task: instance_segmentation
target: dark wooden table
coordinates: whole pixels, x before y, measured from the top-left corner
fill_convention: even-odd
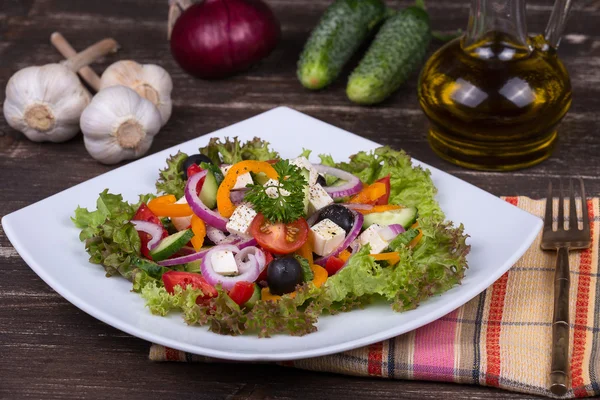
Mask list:
[[[283,40],[273,54],[253,70],[230,79],[218,81],[198,81],[183,73],[171,58],[166,37],[167,0],[125,0],[81,1],[57,0],[0,0],[0,85],[4,87],[9,77],[20,68],[61,60],[48,41],[52,31],[61,31],[78,50],[101,38],[112,36],[123,46],[119,54],[105,59],[94,67],[99,72],[119,58],[163,65],[172,75],[174,83],[174,115],[152,144],[152,153],[247,118],[283,104],[378,142],[405,149],[413,156],[471,182],[495,194],[543,196],[548,178],[579,175],[585,178],[589,194],[600,195],[600,23],[600,1],[578,1],[560,53],[573,79],[574,103],[561,128],[560,145],[552,158],[537,167],[513,173],[484,173],[465,170],[441,161],[430,150],[425,141],[426,123],[416,100],[416,75],[384,105],[365,109],[348,102],[344,94],[345,78],[320,93],[305,92],[294,76],[296,61],[307,35],[330,0],[269,0],[283,27]],[[195,398],[199,399],[292,398],[378,398],[382,399],[449,398],[510,398],[515,394],[494,389],[427,382],[389,381],[315,373],[268,365],[150,363],[147,359],[149,344],[95,320],[63,299],[29,269],[0,230],[0,360],[0,397],[8,399],[29,398]],[[86,153],[80,136],[64,144],[32,143],[0,119],[0,215],[6,214],[115,168],[98,164]],[[428,2],[434,28],[447,31],[466,27],[469,1],[437,0]],[[529,1],[528,19],[532,33],[542,31],[549,15],[551,0]],[[387,1],[393,7],[407,6],[411,1]]]

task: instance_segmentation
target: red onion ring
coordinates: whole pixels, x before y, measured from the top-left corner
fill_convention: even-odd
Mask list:
[[[163,231],[163,227],[154,223],[149,222],[140,220],[131,220],[130,222],[132,223],[137,231],[143,232],[149,234],[152,238],[147,244],[148,249],[151,250],[158,245],[161,239]]]
[[[209,209],[200,199],[196,191],[197,183],[206,175],[207,171],[204,170],[195,174],[189,178],[185,188],[185,197],[193,212],[207,224],[212,226],[222,231],[226,231],[226,225],[229,220],[221,216],[219,213]]]
[[[313,164],[313,167],[320,173],[334,176],[347,182],[339,186],[328,186],[324,187],[325,191],[333,198],[338,198],[353,195],[359,192],[362,188],[362,184],[359,178],[350,173],[337,168],[327,166],[320,164]]]
[[[355,220],[352,228],[341,245],[328,255],[315,260],[315,264],[322,266],[325,266],[329,258],[337,255],[350,246],[350,245],[358,236],[362,227],[364,220],[363,215],[353,210],[349,210],[354,214]]]
[[[373,205],[356,203],[341,203],[341,205],[353,210],[370,210],[374,207]]]
[[[224,289],[231,290],[236,283],[242,281],[255,282],[258,278],[265,266],[265,255],[261,250],[255,247],[249,247],[240,251],[236,246],[230,245],[224,245],[222,246],[216,246],[207,253],[201,265],[201,271],[203,276],[207,282],[213,285],[221,284]],[[238,264],[239,275],[230,277],[221,275],[215,272],[212,265],[211,257],[213,252],[228,250],[236,254],[236,263],[239,258],[242,262]],[[244,256],[240,258],[238,255],[245,249]],[[246,256],[248,260],[244,262]]]
[[[243,240],[238,236],[233,234],[227,235],[223,232],[216,228],[212,226],[208,225],[206,228],[206,234],[209,239],[216,245],[227,244],[235,244]]]
[[[397,224],[393,224],[391,225],[385,226],[381,228],[378,232],[378,233],[381,237],[383,239],[388,242],[392,240],[402,233],[406,231],[405,230],[402,225]]]
[[[179,265],[199,260],[203,260],[206,255],[211,249],[207,249],[191,254],[178,257],[172,258],[157,262],[159,265],[167,267]]]

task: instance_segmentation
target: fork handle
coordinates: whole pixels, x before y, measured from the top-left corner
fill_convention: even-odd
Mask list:
[[[569,290],[570,286],[569,251],[568,247],[561,247],[557,249],[557,257],[555,273],[554,292],[554,309],[552,329],[552,350],[551,373],[550,375],[551,383],[550,391],[557,395],[564,395],[568,389],[568,376],[569,362],[568,358],[569,348]]]

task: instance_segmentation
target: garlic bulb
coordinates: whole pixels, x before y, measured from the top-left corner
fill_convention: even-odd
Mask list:
[[[166,124],[171,115],[172,109],[171,93],[173,86],[171,77],[165,69],[157,65],[149,64],[142,65],[136,62],[129,60],[115,62],[109,66],[102,75],[101,80],[101,89],[117,85],[123,85],[135,90],[138,94],[152,102],[158,109],[161,115],[162,121],[162,125]]]
[[[24,68],[13,75],[8,82],[6,89],[6,98],[3,109],[5,118],[10,126],[22,132],[32,141],[41,142],[45,141],[58,142],[66,141],[76,135],[79,130],[79,117],[90,101],[91,95],[81,84],[77,76],[68,68],[59,64],[48,64],[40,67],[35,66]]]
[[[134,159],[140,157],[148,151],[154,138],[161,126],[161,116],[157,108],[148,100],[140,96],[133,90],[124,86],[113,86],[102,90],[96,94],[89,105],[81,115],[80,126],[84,136],[84,144],[90,155],[97,160],[106,164],[113,164],[128,159]]]
[[[118,44],[112,39],[106,39],[97,43],[61,64],[49,64],[42,66],[33,66],[25,68],[17,72],[10,78],[6,87],[6,94],[3,110],[5,118],[9,125],[25,134],[30,140],[38,142],[48,141],[55,142],[63,142],[75,136],[79,130],[79,118],[85,107],[89,104],[91,96],[74,72],[98,58],[116,50]]]

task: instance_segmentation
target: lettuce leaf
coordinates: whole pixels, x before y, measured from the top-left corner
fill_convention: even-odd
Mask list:
[[[155,184],[156,188],[159,193],[170,194],[174,195],[178,199],[183,197],[186,182],[183,174],[181,170],[183,162],[187,159],[188,155],[180,151],[179,152],[169,157],[166,162],[167,166],[159,171],[159,178]]]
[[[280,158],[279,154],[269,148],[269,143],[257,137],[243,144],[239,140],[237,136],[232,139],[226,137],[223,142],[218,138],[211,138],[208,145],[199,149],[200,153],[205,155],[211,159],[214,163],[218,165],[223,163],[228,164],[233,164],[245,160],[254,160],[265,161]]]
[[[129,222],[142,202],[146,202],[154,195],[143,195],[137,204],[131,204],[123,200],[122,195],[110,194],[106,188],[99,196],[96,210],[92,211],[79,207],[75,211],[75,215],[71,218],[74,223],[81,231],[79,236],[81,241],[85,242],[86,249],[90,256],[89,262],[96,264],[100,264],[105,268],[107,276],[120,274],[128,279],[132,279],[132,273],[135,267],[132,263],[140,254],[140,241],[139,236],[133,225]]]

